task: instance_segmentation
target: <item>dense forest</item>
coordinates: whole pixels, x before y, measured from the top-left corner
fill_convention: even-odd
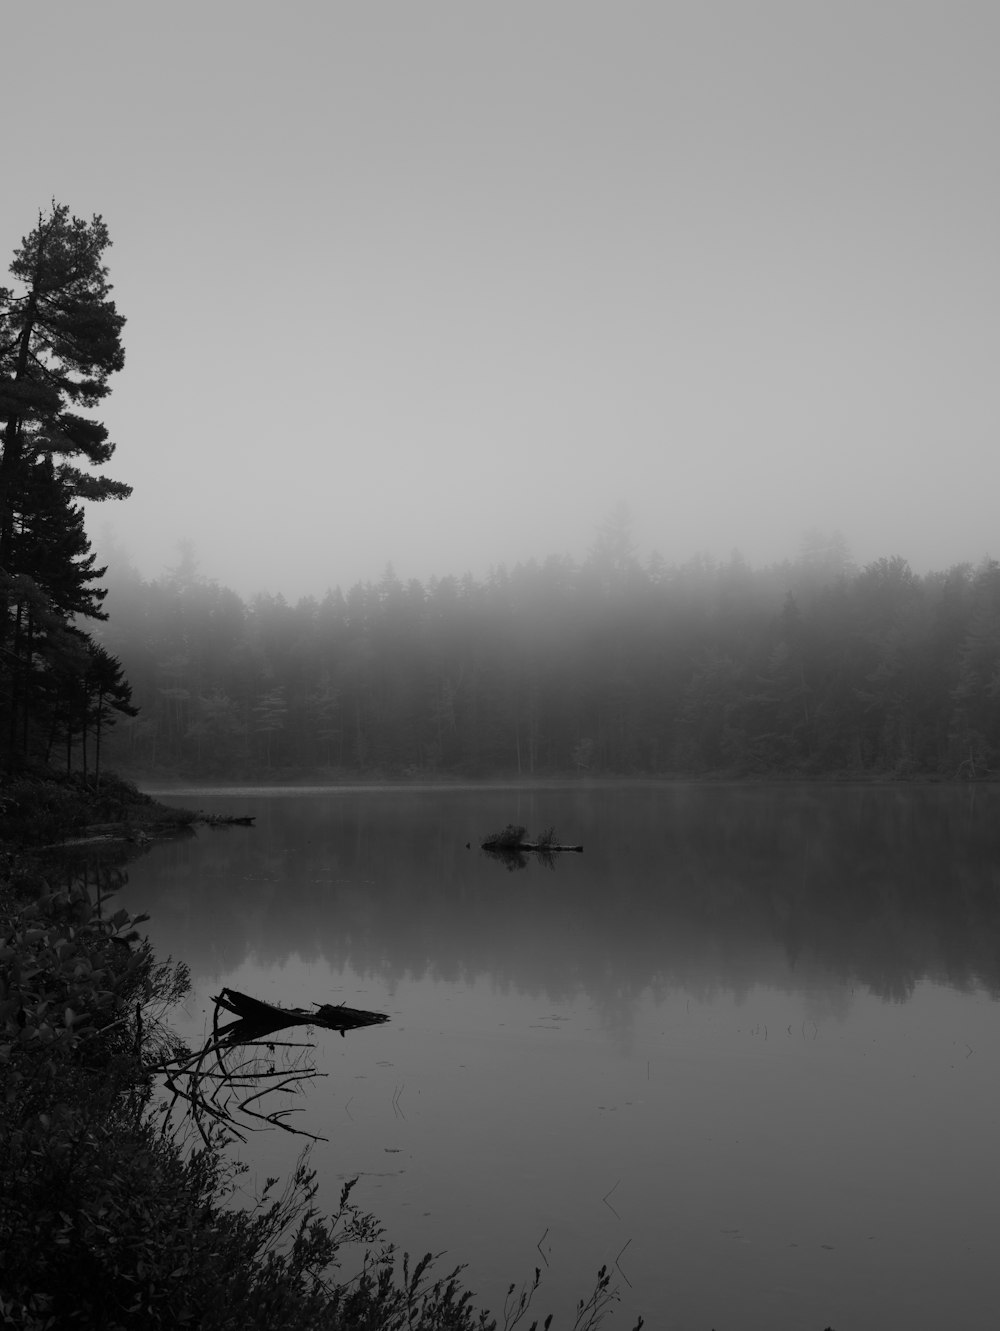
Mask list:
[[[120,556],[112,562],[105,649],[123,662],[140,710],[109,739],[115,764],[126,771],[212,776],[521,776],[609,774],[854,775],[984,777],[996,766],[1000,739],[1000,565],[991,560],[919,576],[898,556],[855,569],[839,536],[807,537],[796,559],[755,571],[736,554],[722,563],[698,557],[679,567],[635,559],[625,513],[610,518],[583,563],[560,557],[495,570],[484,580],[451,577],[403,584],[389,567],[381,580],[291,604],[279,595],[243,599],[200,575],[189,547],[165,576],[146,582]]]

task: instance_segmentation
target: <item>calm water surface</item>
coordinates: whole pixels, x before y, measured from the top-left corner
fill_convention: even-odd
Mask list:
[[[996,1326],[1000,1229],[1000,789],[644,785],[569,789],[394,789],[171,791],[178,804],[257,817],[256,828],[208,829],[156,848],[132,866],[123,904],[150,912],[154,946],[191,965],[196,990],[174,1025],[196,1039],[223,984],[290,1006],[337,1001],[390,1013],[390,1024],[346,1036],[316,1032],[316,1066],[328,1074],[297,1099],[300,1125],[330,1138],[313,1149],[325,1206],[333,1208],[344,1177],[361,1176],[354,1198],[378,1214],[398,1247],[468,1263],[466,1282],[496,1313],[507,1287],[543,1270],[534,1309],[566,1328],[601,1263],[613,1268],[623,1298],[607,1325],[628,1328],[639,1311],[652,1329],[972,1328]],[[476,849],[485,834],[511,820],[585,845],[584,853],[509,869]],[[244,1152],[257,1178],[289,1169],[302,1143],[275,1130],[253,1136]]]

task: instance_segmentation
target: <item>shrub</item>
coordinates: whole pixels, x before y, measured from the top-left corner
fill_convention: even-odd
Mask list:
[[[526,833],[526,827],[508,823],[502,831],[492,833],[486,837],[483,843],[483,848],[490,849],[514,849],[523,843]]]

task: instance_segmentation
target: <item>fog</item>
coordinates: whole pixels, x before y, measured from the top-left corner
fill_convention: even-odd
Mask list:
[[[110,271],[125,326],[126,365],[101,413],[119,447],[109,473],[135,486],[132,499],[91,513],[97,549],[124,547],[146,577],[177,561],[178,541],[192,541],[203,573],[240,592],[279,591],[292,598],[379,577],[389,561],[401,579],[473,572],[555,552],[582,558],[615,504],[629,505],[638,552],[679,563],[699,551],[763,564],[794,553],[805,529],[840,530],[858,563],[898,553],[922,571],[995,553],[1000,328],[998,7],[964,3],[668,3],[344,4],[180,3],[158,6],[95,2],[5,9],[7,122],[0,215],[3,264],[53,196],[83,216],[101,212],[111,231]]]

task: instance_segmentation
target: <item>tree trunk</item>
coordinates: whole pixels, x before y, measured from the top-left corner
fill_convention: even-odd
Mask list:
[[[9,655],[9,698],[8,733],[8,766],[14,767],[14,757],[17,745],[19,688],[21,671],[20,662],[21,632],[23,602],[18,599],[13,628],[13,640]],[[3,615],[5,627],[7,623],[6,609]]]
[[[95,730],[95,789],[99,789],[100,777],[101,728],[103,708],[103,691],[99,691]]]

